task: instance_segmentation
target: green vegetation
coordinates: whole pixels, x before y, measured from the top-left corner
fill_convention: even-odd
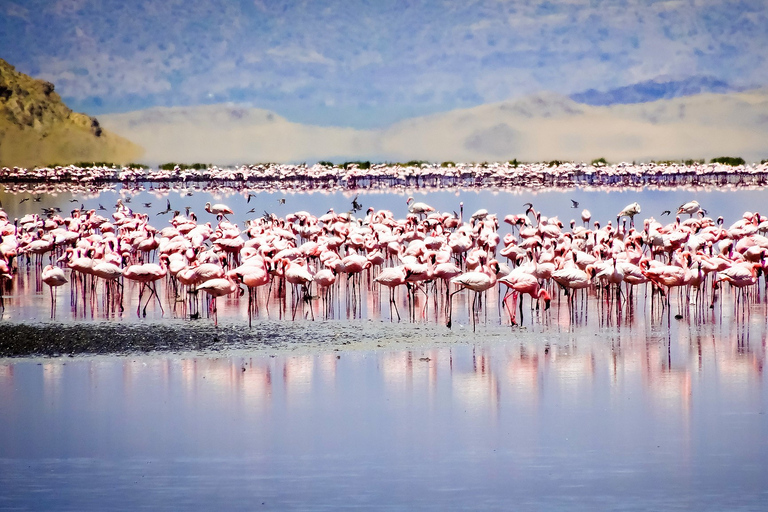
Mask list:
[[[719,163],[731,166],[737,166],[745,164],[745,160],[740,157],[728,157],[724,156],[722,157],[713,158],[710,162],[713,163]]]
[[[346,162],[341,166],[344,168],[348,168],[353,165],[358,165],[356,166],[360,169],[370,169],[371,163],[370,161],[348,161],[350,162]]]
[[[547,163],[548,167],[556,167],[562,165],[563,165],[564,162],[559,160],[553,160]]]
[[[507,162],[515,168],[516,168],[523,163],[521,162],[520,162],[516,159],[514,159]]]
[[[180,163],[169,162],[160,165],[158,169],[165,170],[174,170],[178,166],[182,170],[186,170],[190,169],[197,170],[204,170],[209,168],[213,165],[205,163],[182,164]]]
[[[52,168],[59,167],[63,167],[71,165],[82,168],[94,168],[98,167],[121,168],[123,164],[113,163],[115,162],[97,161],[90,162],[82,161],[77,162],[64,164],[59,162],[47,164],[41,167]],[[148,167],[141,164],[132,163],[127,166],[137,167],[148,168]]]
[[[764,159],[759,163],[764,164],[768,163],[768,159]]]
[[[455,162],[451,161],[445,161],[441,163],[441,167],[445,168],[448,167],[455,167]]]
[[[607,160],[603,157],[601,157],[591,161],[591,165],[593,166],[602,165],[608,165],[608,164]]]
[[[428,164],[429,162],[422,160],[411,160],[402,165],[406,166],[415,167],[419,167],[423,164]]]
[[[688,166],[707,163],[705,159],[686,159],[684,160],[653,160],[650,162],[654,164],[675,165],[684,165]]]
[[[327,161],[320,161],[316,163],[319,165],[328,167],[332,167],[334,166],[333,162]]]

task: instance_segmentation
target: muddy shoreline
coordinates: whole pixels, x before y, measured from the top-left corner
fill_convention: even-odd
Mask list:
[[[0,358],[81,356],[86,355],[126,355],[176,353],[181,352],[214,353],[240,351],[272,353],[281,352],[307,352],[345,350],[371,350],[417,346],[421,347],[500,340],[527,339],[537,335],[524,329],[511,329],[507,326],[484,326],[473,333],[470,328],[460,326],[451,330],[434,325],[394,324],[378,321],[340,322],[306,322],[290,324],[277,321],[261,322],[250,328],[240,323],[222,323],[217,327],[207,323],[192,323],[183,321],[134,323],[127,324],[104,321],[88,323],[28,322],[0,322]]]

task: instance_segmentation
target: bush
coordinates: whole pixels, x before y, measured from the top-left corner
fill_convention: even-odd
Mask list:
[[[319,165],[328,167],[332,167],[334,166],[333,162],[327,161],[320,161],[316,163]]]
[[[731,166],[737,166],[745,164],[745,160],[740,157],[728,157],[724,156],[722,157],[713,158],[710,162],[713,163],[719,163]]]
[[[697,165],[705,163],[705,159],[687,159],[683,161],[686,166],[688,166]]]
[[[508,161],[508,163],[515,168],[522,164],[516,159],[515,159]]]
[[[351,161],[349,162],[345,162],[342,166],[343,168],[347,168],[352,165],[356,165],[361,169],[370,169],[371,164],[370,161]]]
[[[446,167],[455,167],[455,162],[451,161],[445,161],[441,163],[441,167],[445,168]]]
[[[592,166],[603,165],[608,165],[608,164],[607,160],[603,157],[600,157],[600,158],[592,160],[591,163]]]
[[[423,164],[428,163],[427,161],[419,160],[412,160],[405,163],[404,166],[419,167]]]
[[[165,170],[173,170],[177,166],[182,170],[192,169],[197,170],[204,170],[210,168],[212,164],[202,163],[184,164],[172,162],[168,162],[160,165],[158,169]]]
[[[764,164],[768,163],[768,159],[764,159],[759,163]]]
[[[563,164],[563,162],[558,160],[553,160],[549,162],[548,163],[548,167],[555,167],[559,166]]]
[[[112,162],[77,162],[73,164],[77,167],[85,168],[104,167],[120,167],[119,165]]]

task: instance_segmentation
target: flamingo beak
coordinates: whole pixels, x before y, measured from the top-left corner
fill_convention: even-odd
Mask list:
[[[545,311],[549,309],[550,307],[551,301],[552,300],[548,299],[546,300],[545,301],[545,305],[544,309]]]

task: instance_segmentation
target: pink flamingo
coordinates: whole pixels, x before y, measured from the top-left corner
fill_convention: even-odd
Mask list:
[[[530,295],[532,299],[544,299],[545,303],[544,311],[549,309],[551,300],[549,293],[541,287],[535,276],[521,271],[517,271],[509,274],[499,279],[499,282],[508,286],[509,291],[505,296],[502,302],[505,306],[508,297],[512,293],[516,301],[518,294],[526,294]],[[510,311],[510,319],[512,324],[515,325],[515,304]],[[523,301],[520,297],[520,315],[522,324],[523,310]]]
[[[373,281],[389,288],[390,292],[390,299],[389,297],[390,309],[393,304],[399,320],[400,320],[400,316],[394,298],[394,290],[399,286],[405,284],[408,277],[408,272],[405,267],[406,266],[401,265],[396,267],[385,268],[375,277]],[[391,316],[391,308],[390,310],[390,318]]]
[[[217,298],[234,293],[238,288],[237,284],[229,277],[224,278],[215,278],[208,280],[197,286],[197,290],[202,290],[212,297],[211,305],[208,312],[213,311],[216,328],[218,325],[218,319],[216,302]]]
[[[62,269],[52,265],[47,265],[42,272],[42,281],[49,286],[51,297],[51,315],[53,319],[55,311],[55,305],[54,288],[64,285],[68,282]]]
[[[481,267],[482,270],[466,272],[451,279],[451,284],[455,284],[461,287],[451,294],[449,300],[449,317],[446,326],[451,329],[452,321],[452,299],[455,294],[466,288],[475,292],[472,308],[473,324],[473,331],[475,330],[476,324],[475,312],[476,310],[476,305],[479,300],[481,292],[485,292],[496,284],[497,280],[498,264],[496,260],[492,260],[486,265]],[[494,266],[496,271],[491,271]]]
[[[165,314],[162,306],[162,302],[157,294],[156,287],[154,283],[158,280],[163,278],[167,273],[167,267],[168,255],[161,255],[160,260],[160,264],[148,263],[131,265],[124,269],[123,274],[124,278],[141,283],[137,312],[138,317],[141,309],[141,301],[144,289],[149,288],[151,293],[143,309],[143,316],[146,316],[146,309],[153,295],[157,298],[161,310],[161,314]]]

